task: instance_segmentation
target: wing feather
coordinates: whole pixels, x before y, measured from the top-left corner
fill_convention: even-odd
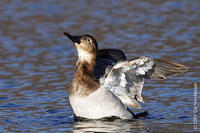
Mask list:
[[[109,73],[105,78],[103,83],[104,87],[116,95],[126,106],[134,108],[141,108],[138,102],[144,102],[142,97],[141,95],[144,82],[144,78],[141,76],[144,75],[153,67],[154,63],[152,58],[146,57],[141,57],[135,60],[132,60],[120,62],[113,66]]]
[[[136,108],[140,108],[140,106],[138,102],[140,102],[144,103],[144,101],[141,94],[144,82],[144,78],[145,79],[149,78],[157,80],[162,79],[166,79],[167,76],[175,76],[182,73],[186,72],[188,69],[186,66],[176,63],[159,59],[155,59],[142,56],[144,57],[135,58],[131,60],[122,61],[111,67],[109,69],[103,77],[103,82],[100,83],[107,89],[116,95],[122,102],[124,104],[129,107]]]

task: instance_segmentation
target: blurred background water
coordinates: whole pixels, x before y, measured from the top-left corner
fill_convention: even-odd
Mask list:
[[[37,0],[1,0],[0,3],[0,105],[0,132],[82,132],[86,131],[95,132],[169,132],[200,132],[200,127],[199,122],[200,115],[194,112],[195,107],[199,109],[199,96],[197,97],[198,105],[194,105],[194,82],[199,86],[200,74],[200,0],[126,0],[122,1],[118,0],[113,1],[107,0],[73,0],[75,1],[47,0],[43,1]],[[154,81],[148,80],[144,87],[143,96],[146,102],[143,106],[143,110],[134,110],[137,112],[148,110],[149,114],[148,118],[144,119],[129,121],[118,120],[112,121],[85,121],[75,122],[73,118],[73,113],[68,100],[68,88],[75,72],[75,65],[77,53],[72,43],[63,34],[64,30],[75,35],[87,33],[91,34],[98,40],[100,48],[115,48],[122,49],[126,54],[128,58],[145,55],[152,57],[166,59],[186,65],[190,67],[189,72],[179,77],[174,77],[164,81]],[[198,120],[198,125],[192,121]],[[194,130],[195,125],[199,129]]]

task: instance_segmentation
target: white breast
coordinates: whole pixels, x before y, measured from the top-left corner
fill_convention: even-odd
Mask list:
[[[76,115],[77,116],[86,118],[91,119],[99,119],[105,117],[117,116],[123,119],[130,119],[133,117],[132,115],[126,108],[122,103],[115,95],[110,92],[106,90],[102,87],[99,88],[99,89],[88,96],[86,97],[70,96],[70,102],[73,109]]]

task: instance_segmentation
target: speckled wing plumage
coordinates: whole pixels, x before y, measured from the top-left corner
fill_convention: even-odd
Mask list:
[[[168,61],[159,59],[155,59],[147,57],[136,57],[130,60],[126,60],[126,57],[123,51],[115,49],[100,49],[102,50],[98,50],[96,65],[94,70],[94,74],[96,78],[100,80],[101,85],[103,85],[109,90],[117,96],[126,106],[134,108],[141,108],[138,102],[138,101],[144,103],[144,101],[141,95],[144,82],[144,79],[150,79],[157,80],[166,79],[167,76],[175,76],[182,73],[186,72],[188,69],[186,66]]]
[[[154,63],[152,58],[146,57],[140,57],[140,58],[133,60],[126,61],[120,62],[113,66],[112,68],[107,76],[108,77],[102,77],[105,79],[100,79],[101,84],[108,90],[110,91],[118,97],[122,102],[124,104],[129,107],[136,108],[141,108],[138,102],[144,102],[142,97],[141,94],[144,82],[144,80],[143,75],[144,77],[146,73],[153,68]]]
[[[131,60],[123,61],[120,62],[115,65],[111,68],[106,69],[105,74],[100,80],[100,82],[106,89],[110,91],[118,97],[126,106],[134,108],[141,108],[138,102],[138,101],[144,103],[144,101],[141,95],[144,82],[144,79],[148,79],[148,78],[156,80],[164,79],[168,76],[175,76],[179,74],[187,71],[187,67],[183,65],[163,60],[150,58],[148,57],[138,57],[140,58],[135,58]]]

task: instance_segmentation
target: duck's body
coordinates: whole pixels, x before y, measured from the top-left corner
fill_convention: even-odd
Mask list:
[[[98,119],[106,117],[116,116],[123,119],[130,119],[133,117],[132,115],[123,104],[114,94],[107,90],[103,87],[101,87],[97,89],[97,90],[86,96],[80,96],[72,95],[74,96],[69,96],[70,102],[71,105],[76,115],[77,116],[90,119]]]
[[[76,116],[91,119],[97,119],[114,116],[124,119],[130,119],[134,117],[132,113],[128,109],[128,107],[136,108],[140,108],[139,102],[144,102],[141,94],[145,77],[146,78],[157,79],[164,79],[168,76],[176,75],[184,72],[188,69],[183,65],[179,64],[152,58],[146,57],[135,58],[131,60],[126,60],[125,54],[121,50],[110,49],[98,50],[97,42],[93,37],[89,35],[77,36],[72,36],[68,33],[64,34],[74,42],[78,52],[77,70],[74,78],[69,89],[69,97],[70,103],[73,109]]]

